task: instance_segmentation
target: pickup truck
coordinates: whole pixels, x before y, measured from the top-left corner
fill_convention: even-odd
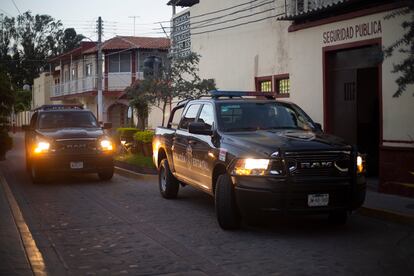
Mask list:
[[[361,206],[365,199],[366,182],[365,175],[365,160],[358,153],[356,148],[337,137],[323,133],[320,124],[316,123],[300,108],[295,104],[276,100],[272,94],[216,90],[210,92],[211,96],[178,104],[172,111],[167,126],[156,128],[153,140],[153,160],[158,170],[159,189],[162,196],[167,199],[176,198],[180,186],[190,185],[207,193],[214,197],[217,220],[222,229],[236,229],[240,227],[242,219],[263,212],[269,212],[309,214],[328,214],[332,222],[344,224],[350,212]]]

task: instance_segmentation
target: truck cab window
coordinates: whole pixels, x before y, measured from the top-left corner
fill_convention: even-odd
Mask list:
[[[181,121],[179,128],[182,129],[188,129],[188,125],[190,122],[194,122],[199,110],[200,106],[200,104],[195,104],[189,106],[184,116]]]
[[[213,107],[209,104],[204,104],[201,111],[199,118],[198,117],[198,122],[202,122],[212,127],[214,123],[214,118]]]

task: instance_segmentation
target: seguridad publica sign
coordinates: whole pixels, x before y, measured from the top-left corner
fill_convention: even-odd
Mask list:
[[[326,44],[334,43],[334,42],[350,40],[356,38],[360,38],[373,35],[382,33],[381,20],[372,21],[367,23],[358,24],[345,27],[327,31],[323,33],[323,43]]]

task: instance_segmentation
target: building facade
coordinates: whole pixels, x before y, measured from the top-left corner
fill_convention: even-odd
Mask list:
[[[373,1],[345,0],[317,0],[229,1],[177,1],[169,1],[169,4],[189,7],[184,12],[190,12],[191,50],[201,55],[200,66],[200,76],[204,78],[214,78],[220,89],[235,90],[275,91],[279,98],[297,103],[317,122],[321,123],[325,131],[339,136],[356,145],[360,152],[367,154],[368,175],[379,176],[381,189],[386,190],[393,185],[402,185],[414,182],[414,121],[410,118],[414,116],[413,86],[408,86],[406,92],[399,97],[393,97],[397,87],[396,80],[400,74],[393,73],[393,65],[401,62],[405,56],[397,51],[390,57],[385,58],[381,50],[400,38],[404,32],[401,23],[410,18],[399,16],[387,19],[387,15],[406,6],[406,1],[377,0]]]
[[[127,99],[122,96],[126,87],[130,86],[133,82],[144,78],[144,68],[147,61],[156,60],[162,63],[166,61],[167,56],[170,45],[169,39],[162,38],[118,36],[103,42],[102,47],[104,61],[102,82],[103,98],[103,118],[97,118],[101,121],[106,122],[111,122],[114,128],[131,125],[131,115],[128,111],[129,103]],[[81,104],[98,115],[97,94],[98,89],[97,60],[97,45],[93,42],[82,42],[81,46],[69,52],[56,57],[50,60],[53,69],[52,100],[60,100],[64,103]],[[155,110],[156,114],[150,114],[150,118],[146,125],[151,126],[162,120],[157,117],[163,117]]]

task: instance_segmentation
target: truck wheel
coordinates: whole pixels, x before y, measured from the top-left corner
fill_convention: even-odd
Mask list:
[[[176,198],[178,193],[179,188],[179,184],[178,180],[174,177],[169,168],[168,161],[167,159],[163,159],[160,164],[158,173],[159,187],[160,192],[162,196],[163,197],[169,199]]]
[[[38,168],[37,167],[35,164],[31,164],[30,167],[30,175],[33,183],[35,184],[39,184],[44,182],[45,180],[45,173]]]
[[[230,176],[227,174],[223,174],[218,177],[215,193],[215,202],[216,214],[219,224],[222,229],[227,230],[237,229],[240,227],[241,219],[236,203],[233,185]]]
[[[345,225],[347,221],[348,216],[348,212],[346,211],[334,211],[330,213],[328,218],[330,223],[337,225]]]
[[[112,179],[114,172],[114,168],[112,167],[111,169],[100,172],[98,174],[99,179],[103,181],[107,181],[111,179]]]

